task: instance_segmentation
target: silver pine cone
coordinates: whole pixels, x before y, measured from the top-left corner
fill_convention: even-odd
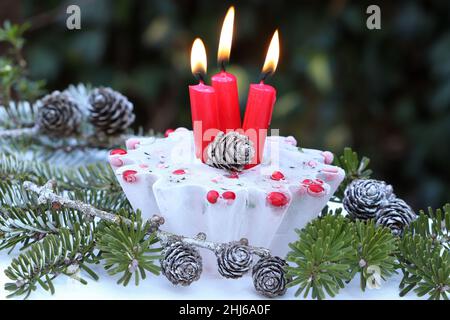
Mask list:
[[[348,213],[350,218],[364,220],[376,218],[378,211],[389,202],[390,199],[394,197],[392,186],[386,184],[385,182],[371,179],[358,179],[360,180],[355,180],[347,186],[344,193],[343,206]]]
[[[58,91],[54,91],[36,102],[38,111],[37,114],[36,125],[41,133],[54,137],[69,136],[78,132],[82,118],[82,114],[76,102],[66,94]]]
[[[218,265],[218,270],[221,275],[226,278],[230,278],[234,279],[242,277],[246,273],[250,270],[253,260],[253,256],[248,246],[244,245],[239,242],[234,242],[223,245],[216,253]]]
[[[89,121],[95,126],[97,130],[108,135],[116,135],[122,133],[134,122],[135,118],[133,111],[133,104],[124,96],[120,93],[110,88],[105,87],[101,87],[93,90],[89,96]]]
[[[219,132],[213,141],[208,145],[207,152],[207,164],[213,167],[230,171],[242,171],[245,165],[249,164],[253,157],[255,152],[252,141],[248,137],[237,132],[232,131],[227,133]]]
[[[255,288],[257,292],[267,297],[272,298],[278,296],[284,295],[287,289],[286,285],[289,281],[286,275],[285,267],[287,266],[287,263],[282,259],[278,257],[268,257],[266,258],[262,258],[257,262],[253,268],[252,273],[253,283]]]
[[[376,224],[390,228],[393,234],[397,236],[401,235],[406,227],[409,226],[412,221],[416,219],[417,216],[410,206],[404,201],[398,198],[394,198],[386,205],[379,211],[377,219]]]
[[[202,259],[198,251],[195,247],[183,243],[179,241],[170,244],[163,250],[163,258],[161,261],[162,272],[170,282],[176,285],[188,286],[193,282],[199,279],[202,272]]]

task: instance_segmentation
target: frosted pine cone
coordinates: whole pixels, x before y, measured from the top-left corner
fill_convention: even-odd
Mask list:
[[[261,258],[254,266],[252,271],[252,275],[254,286],[257,292],[265,296],[270,298],[278,296],[284,295],[287,289],[286,285],[289,281],[286,276],[286,272],[284,269],[287,264],[284,260],[278,257],[270,257],[266,258]]]
[[[230,171],[242,171],[245,165],[249,164],[254,155],[255,151],[253,145],[248,136],[242,135],[236,132],[230,132],[226,134],[221,131],[208,146],[207,151],[207,164],[213,167]]]
[[[89,111],[90,112],[89,119],[91,123],[95,126],[97,130],[103,132],[108,135],[116,135],[122,133],[134,122],[135,116],[133,112],[133,104],[124,96],[120,93],[111,89],[111,88],[100,87],[93,90],[89,97],[89,102],[90,106]]]
[[[408,204],[403,200],[398,198],[394,198],[385,206],[379,211],[377,221],[376,219],[376,224],[382,226],[389,227],[394,235],[399,236],[403,233],[404,229],[414,220],[415,220],[417,216]]]
[[[170,282],[176,285],[188,286],[193,282],[199,279],[202,271],[202,259],[198,251],[195,247],[179,242],[174,242],[166,247],[163,252],[164,257],[161,261],[162,272]]]
[[[76,102],[70,98],[67,94],[58,91],[54,91],[36,102],[38,111],[36,122],[39,131],[47,135],[56,137],[69,136],[78,132],[81,123],[82,115]]]
[[[253,258],[252,254],[247,246],[243,245],[239,242],[225,244],[216,254],[218,263],[218,270],[221,275],[226,278],[232,278],[234,279],[242,277],[244,274],[248,272],[253,262]]]
[[[343,203],[345,209],[349,214],[350,218],[365,220],[375,218],[379,210],[388,203],[390,199],[394,196],[392,186],[388,185],[384,182],[371,179],[362,179],[354,181],[345,189]]]

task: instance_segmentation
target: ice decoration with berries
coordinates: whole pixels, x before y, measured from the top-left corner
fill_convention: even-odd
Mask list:
[[[126,143],[126,150],[116,149],[110,152],[109,161],[128,199],[135,210],[140,209],[144,217],[149,218],[156,212],[164,217],[166,230],[177,234],[194,235],[204,231],[212,241],[229,242],[246,237],[251,245],[266,247],[275,255],[286,256],[289,242],[296,240],[295,228],[301,228],[318,215],[336,190],[344,177],[344,172],[341,168],[331,165],[334,156],[329,152],[310,149],[299,149],[294,137],[268,136],[265,144],[263,161],[261,164],[240,172],[228,171],[203,164],[195,155],[193,132],[184,128],[167,131],[165,138],[150,137],[129,139]],[[209,263],[206,257],[205,266],[207,271]],[[211,257],[211,261],[215,264],[216,257]]]

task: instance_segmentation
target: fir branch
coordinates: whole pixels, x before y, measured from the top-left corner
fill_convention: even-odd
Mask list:
[[[8,185],[21,184],[25,181],[29,180],[36,183],[41,184],[51,179],[57,179],[60,185],[70,196],[80,198],[93,204],[97,207],[112,211],[117,210],[121,207],[130,209],[131,207],[119,184],[112,170],[109,165],[100,163],[69,169],[57,166],[44,162],[29,161],[20,160],[13,156],[6,156],[4,155],[0,157],[0,191],[3,189],[8,189]],[[4,183],[7,180],[8,184]]]
[[[450,204],[446,204],[442,209],[433,210],[429,208],[427,213],[421,210],[417,219],[409,226],[400,242],[398,256],[399,266],[403,273],[403,278],[400,285],[400,296],[403,296],[412,290],[419,296],[423,296],[428,295],[429,299],[447,299],[450,292],[450,262],[449,241],[450,219]]]
[[[403,238],[399,245],[401,257],[400,266],[404,274],[400,287],[401,291],[399,296],[403,296],[413,289],[418,296],[423,296],[428,295],[430,299],[437,300],[441,298],[447,300],[450,292],[450,256],[448,250],[442,250],[442,247],[433,243],[433,240],[425,238],[419,235],[413,235],[408,232]]]
[[[359,179],[366,179],[370,177],[373,171],[367,168],[370,162],[370,159],[364,156],[360,160],[357,153],[350,148],[346,147],[342,155],[334,158],[334,165],[341,167],[345,172],[345,177],[343,181],[340,185],[334,196],[338,201],[338,202],[342,202],[343,197],[345,188],[354,180]]]
[[[450,250],[450,203],[446,203],[441,210],[441,208],[434,210],[430,207],[425,213],[424,209],[419,211],[419,215],[415,221],[411,224],[408,230],[415,235],[420,235],[421,237],[428,238],[432,240],[434,244],[441,245],[447,250]]]
[[[3,206],[0,212],[0,230],[1,234],[0,245],[0,250],[11,248],[12,249],[18,244],[22,244],[21,251],[30,245],[41,240],[47,236],[53,234],[59,234],[60,230],[64,228],[73,231],[75,225],[80,225],[84,227],[94,229],[94,225],[91,221],[87,221],[79,212],[72,210],[65,209],[57,210],[52,210],[43,206],[29,204],[24,208]]]
[[[32,136],[37,134],[38,132],[38,128],[36,127],[32,127],[30,128],[22,128],[16,129],[4,130],[0,131],[0,139],[11,138],[27,136]]]
[[[311,293],[312,298],[319,299],[324,299],[327,294],[333,297],[344,287],[344,282],[351,280],[350,263],[354,254],[352,246],[352,232],[351,223],[345,217],[337,215],[327,215],[322,218],[314,220],[301,230],[296,230],[300,238],[295,242],[288,245],[292,251],[288,253],[287,260],[297,265],[294,267],[287,267],[288,276],[292,277],[294,280],[287,285],[291,287],[299,285],[299,287],[295,294],[297,296],[303,292],[305,299]]]
[[[158,241],[154,232],[148,235],[148,231],[152,228],[148,221],[144,223],[139,214],[131,218],[131,224],[122,222],[117,225],[111,224],[99,229],[99,240],[97,244],[98,248],[102,251],[102,258],[105,262],[105,268],[111,276],[122,272],[122,275],[116,283],[126,286],[134,274],[135,285],[138,285],[140,279],[145,279],[147,271],[159,276],[160,267],[154,264],[154,260],[158,260],[162,257],[157,253],[162,249],[154,246]]]
[[[356,272],[360,272],[360,284],[362,291],[365,291],[368,281],[376,281],[375,277],[379,275],[383,280],[395,273],[396,265],[396,259],[395,255],[397,248],[396,240],[389,228],[375,226],[375,222],[371,220],[369,221],[361,221],[357,220],[353,225],[354,231],[353,247],[356,254],[355,258],[351,266],[352,270],[352,279]]]
[[[55,193],[56,181],[50,179],[45,185],[39,186],[32,182],[28,181],[24,181],[24,188],[37,194],[39,203],[43,204],[48,203],[74,209],[79,211],[87,217],[95,217],[112,223],[119,224],[123,223],[130,226],[138,227],[137,222],[123,214],[116,214],[97,209],[91,205],[78,200],[73,200],[64,196],[59,195]],[[191,238],[173,234],[159,229],[160,225],[164,224],[164,219],[158,215],[154,215],[149,222],[149,228],[146,233],[150,234],[156,231],[157,236],[163,244],[174,240],[181,241],[188,244],[213,251],[219,250],[222,244],[206,240],[206,235],[200,233],[196,238]],[[261,257],[267,257],[271,253],[267,249],[259,247],[247,246],[250,252]]]
[[[53,280],[58,276],[62,274],[78,280],[85,285],[87,281],[77,275],[79,268],[85,270],[95,281],[98,277],[92,270],[87,267],[86,263],[93,258],[94,242],[94,234],[91,228],[84,229],[75,224],[73,232],[66,229],[61,229],[58,235],[51,235],[47,237],[41,242],[35,243],[26,251],[13,260],[10,266],[5,270],[5,274],[13,281],[5,284],[5,290],[10,291],[9,297],[24,295],[25,300],[39,286],[53,294],[54,290]]]

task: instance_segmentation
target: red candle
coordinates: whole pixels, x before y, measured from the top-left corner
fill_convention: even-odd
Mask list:
[[[198,85],[189,86],[190,101],[194,135],[196,156],[204,162],[206,161],[206,149],[209,144],[217,133],[218,120],[217,96],[213,87],[204,84],[203,79],[203,75],[206,74],[207,65],[206,58],[206,51],[201,39],[196,39],[194,42],[191,53],[191,66],[193,74],[197,76],[200,80]]]
[[[216,90],[218,102],[218,107],[220,111],[219,120],[219,130],[225,132],[228,130],[235,130],[241,128],[241,121],[239,103],[237,84],[237,81],[235,76],[225,71],[225,64],[229,61],[233,33],[234,13],[234,7],[230,7],[224,20],[220,37],[218,55],[218,62],[221,67],[222,71],[212,77],[212,87]]]
[[[258,84],[251,84],[249,90],[245,116],[243,125],[243,129],[253,143],[255,150],[255,158],[250,162],[254,165],[259,164],[262,159],[265,141],[271,120],[273,108],[276,100],[276,91],[274,87],[264,84],[262,81]]]
[[[270,124],[274,105],[276,100],[276,91],[274,87],[264,84],[264,81],[267,77],[275,72],[277,66],[279,55],[279,42],[278,31],[275,31],[270,44],[262,72],[261,82],[258,84],[251,84],[249,90],[247,103],[243,126],[243,129],[253,143],[255,150],[255,156],[251,163],[250,167],[254,166],[261,163],[268,129]]]
[[[216,92],[217,93],[218,107],[220,111],[219,122],[219,130],[225,132],[228,130],[235,130],[241,127],[241,121],[239,103],[237,84],[236,78],[233,74],[227,73],[224,70],[212,77],[212,85]]]

